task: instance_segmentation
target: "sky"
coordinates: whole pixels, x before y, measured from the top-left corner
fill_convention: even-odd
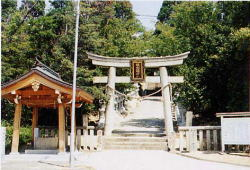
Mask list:
[[[148,30],[156,29],[155,28],[155,24],[157,20],[157,16],[159,12],[162,5],[163,0],[130,0],[133,6],[133,11],[137,14],[143,16],[137,16],[137,17],[141,22],[144,27]],[[148,17],[148,15],[151,16],[155,16],[153,17]]]

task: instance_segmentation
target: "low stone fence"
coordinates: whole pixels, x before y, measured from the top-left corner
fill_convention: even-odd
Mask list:
[[[76,148],[79,150],[101,150],[102,148],[102,141],[103,131],[101,130],[96,130],[94,126],[89,126],[85,128],[81,127],[76,127],[76,134],[75,138]],[[58,129],[55,127],[40,127],[34,129],[34,149],[41,150],[54,150],[58,149]],[[65,140],[66,146],[70,146],[70,129],[66,128],[65,133]]]
[[[79,150],[89,150],[94,151],[94,150],[98,151],[102,149],[102,141],[103,131],[101,130],[96,130],[94,126],[88,126],[87,128],[77,127],[76,130],[76,148]],[[70,133],[68,132],[66,132],[68,137],[67,141],[70,141]],[[70,142],[67,142],[67,145],[70,146]]]
[[[194,152],[198,150],[203,151],[213,151],[211,150],[217,151],[220,149],[221,145],[221,136],[220,138],[221,132],[221,127],[219,126],[187,126],[185,127],[179,127],[179,151],[182,152],[185,150],[189,152]]]

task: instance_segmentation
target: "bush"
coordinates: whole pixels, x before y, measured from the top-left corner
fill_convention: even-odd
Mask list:
[[[20,145],[26,145],[32,142],[32,127],[23,127],[22,129],[21,127],[20,134]]]
[[[31,143],[32,139],[32,127],[28,126],[26,127],[21,127],[20,130],[19,142],[19,146],[23,145],[27,145],[27,144]],[[9,149],[11,146],[13,131],[13,125],[11,125],[5,121],[2,121],[2,126],[5,127],[6,127],[6,141],[5,145],[6,149]]]

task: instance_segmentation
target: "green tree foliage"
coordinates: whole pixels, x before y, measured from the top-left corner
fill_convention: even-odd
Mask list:
[[[220,16],[219,14],[220,20],[224,23],[222,24],[226,24],[230,26],[238,29],[242,27],[246,27],[249,26],[250,20],[250,3],[236,2],[218,2],[217,6],[220,11]]]
[[[45,6],[44,1],[36,1],[30,0],[25,2],[19,10],[16,10],[15,4],[7,0],[2,0],[3,10],[9,15],[4,15],[2,19],[2,77],[2,82],[6,82],[15,78],[29,71],[33,66],[36,57],[60,74],[65,81],[72,82],[73,68],[73,63],[75,32],[75,9],[72,1],[67,1],[57,0],[51,1],[52,9],[45,15],[44,10]],[[139,55],[143,55],[143,46],[144,42],[142,37],[136,38],[133,36],[139,32],[144,32],[143,28],[136,18],[130,2],[102,1],[81,1],[80,6],[80,18],[79,37],[77,83],[78,86],[93,94],[97,101],[107,97],[104,95],[105,85],[93,85],[92,80],[93,76],[107,74],[107,69],[96,67],[87,59],[86,52],[87,51],[103,55],[125,57]],[[4,117],[10,121],[13,119],[13,106],[8,102],[4,100],[2,111]],[[95,105],[85,105],[84,112],[89,112],[98,108],[99,103],[95,101]],[[29,125],[30,118],[22,122]]]
[[[85,105],[84,112],[89,112],[98,108],[98,99],[105,99],[104,91],[106,86],[100,85],[93,85],[92,80],[93,76],[107,75],[107,69],[93,66],[87,58],[86,51],[108,56],[128,57],[139,56],[158,56],[173,55],[188,51],[191,51],[189,58],[185,60],[184,65],[171,69],[170,73],[174,75],[185,75],[185,84],[175,86],[175,91],[180,95],[176,98],[185,105],[187,109],[208,116],[213,116],[215,112],[226,111],[247,111],[247,72],[246,65],[249,52],[249,10],[250,2],[178,2],[164,1],[158,17],[159,21],[154,32],[145,30],[133,13],[131,3],[126,1],[81,1],[80,14],[77,85],[93,94],[97,100],[95,105]],[[3,13],[2,20],[2,82],[7,82],[29,71],[37,57],[43,62],[60,74],[65,81],[72,82],[75,26],[75,9],[72,1],[55,0],[51,1],[52,9],[45,14],[44,10],[45,6],[44,1],[26,0],[22,7],[17,11],[15,1],[1,0]],[[13,106],[4,99],[2,111],[5,119],[13,120]],[[130,70],[118,70],[118,75],[127,75]],[[29,124],[30,119],[27,115],[23,121],[24,124]],[[124,84],[117,88],[123,90]]]
[[[164,23],[168,22],[168,21],[170,18],[170,16],[173,11],[173,6],[174,6],[180,3],[180,1],[163,1],[162,6],[159,13],[158,14],[157,19],[161,22],[166,22]]]
[[[4,2],[3,0],[1,4],[2,8],[2,22],[4,17],[6,21],[8,18],[9,20],[8,16],[15,11],[16,7],[16,2],[12,0],[5,0]]]
[[[172,55],[179,51],[183,52],[190,50],[189,58],[185,60],[184,65],[176,69],[171,70],[174,74],[185,75],[185,83],[178,86],[177,90],[179,95],[178,99],[189,109],[201,114],[208,116],[214,116],[215,112],[228,111],[246,111],[248,107],[247,96],[248,96],[247,77],[247,48],[249,48],[249,42],[247,38],[249,28],[244,29],[239,32],[240,28],[249,26],[249,7],[250,3],[236,2],[183,2],[178,4],[174,4],[169,2],[164,2],[158,17],[161,22],[157,24],[161,26],[155,32],[156,37],[159,37],[157,41],[162,39],[169,43],[168,46],[169,51],[167,53]],[[164,30],[173,30],[170,35],[166,36]],[[162,47],[159,44],[155,49],[159,51]],[[164,7],[168,11],[164,13]],[[169,41],[167,37],[173,37]],[[174,43],[170,41],[177,41]]]

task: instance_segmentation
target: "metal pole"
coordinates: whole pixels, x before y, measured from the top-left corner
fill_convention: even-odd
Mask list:
[[[70,167],[73,167],[74,165],[74,148],[75,138],[74,140],[75,133],[74,129],[75,125],[75,107],[76,89],[76,80],[77,62],[77,54],[78,40],[78,36],[79,18],[79,12],[80,0],[77,0],[76,16],[76,20],[75,37],[75,45],[74,60],[74,64],[73,81],[73,87],[72,106],[71,123],[71,128],[70,145]]]

